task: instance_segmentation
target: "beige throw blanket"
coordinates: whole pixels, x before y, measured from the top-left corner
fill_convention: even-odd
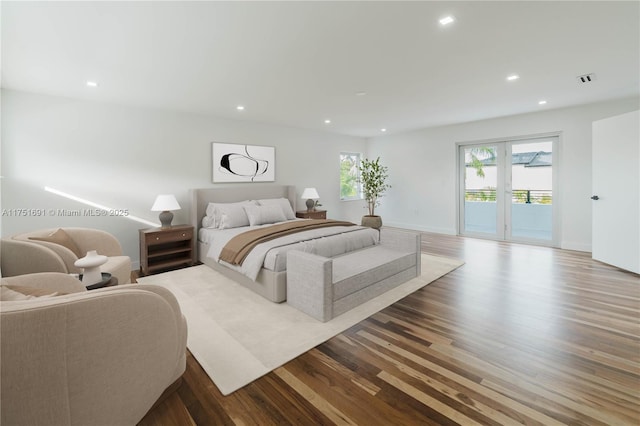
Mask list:
[[[269,241],[279,237],[318,228],[333,226],[355,226],[354,223],[329,219],[313,219],[302,221],[291,221],[278,224],[267,227],[247,231],[234,237],[225,245],[220,254],[219,259],[234,265],[241,265],[251,250],[257,245],[263,242]]]

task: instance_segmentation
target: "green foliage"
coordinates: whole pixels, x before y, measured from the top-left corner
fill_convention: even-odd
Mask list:
[[[362,183],[364,200],[366,200],[369,213],[369,215],[374,215],[375,207],[379,206],[380,204],[379,198],[383,196],[386,190],[392,187],[385,182],[388,178],[387,167],[380,164],[380,159],[379,157],[375,160],[370,160],[366,159],[362,160],[358,168],[360,174],[358,182]]]
[[[471,162],[468,164],[476,170],[476,174],[479,178],[480,177],[484,178],[485,176],[483,169],[483,165],[482,163],[475,155],[471,154]]]
[[[525,190],[513,190],[512,195],[512,202],[517,203],[526,203],[527,199],[527,191]]]
[[[552,196],[550,195],[543,195],[538,199],[538,203],[540,204],[544,204],[549,205],[553,204],[552,201]]]
[[[475,147],[471,148],[468,152],[471,161],[465,165],[470,166],[476,170],[476,176],[484,178],[485,176],[483,166],[482,159],[495,158],[495,148],[482,146],[483,147]]]
[[[340,177],[341,199],[353,198],[357,196],[358,189],[357,185],[358,181],[357,176],[357,161],[356,157],[349,155],[341,155],[340,164]]]

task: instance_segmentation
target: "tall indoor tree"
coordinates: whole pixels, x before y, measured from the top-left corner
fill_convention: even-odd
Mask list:
[[[359,169],[360,174],[359,177],[360,183],[362,184],[363,196],[367,204],[369,214],[364,216],[362,224],[368,226],[375,228],[381,227],[382,223],[381,218],[375,214],[375,208],[380,205],[380,199],[391,186],[387,183],[388,175],[388,167],[381,164],[379,157],[374,160],[365,159],[360,162]]]

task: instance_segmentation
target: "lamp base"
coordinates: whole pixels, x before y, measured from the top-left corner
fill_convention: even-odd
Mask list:
[[[174,215],[171,211],[162,211],[159,215],[160,223],[161,221],[161,226],[162,228],[166,228],[171,227],[171,223]]]
[[[307,211],[311,211],[314,210],[315,202],[313,199],[307,199],[306,201]]]

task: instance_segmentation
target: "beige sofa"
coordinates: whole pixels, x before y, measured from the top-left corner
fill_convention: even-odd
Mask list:
[[[61,228],[45,229],[19,234],[3,239],[0,254],[2,276],[8,277],[40,272],[82,273],[81,269],[75,267],[74,262],[80,258],[85,256],[88,251],[95,250],[100,254],[108,257],[107,263],[101,266],[101,271],[110,273],[117,278],[119,284],[131,283],[131,261],[129,257],[124,255],[119,241],[112,235],[104,231],[95,229],[67,227]],[[46,239],[37,240],[33,238]]]
[[[61,273],[42,273],[1,279],[2,299],[0,303],[0,326],[2,330],[0,368],[0,425],[134,425],[139,422],[165,390],[185,372],[187,326],[174,296],[167,290],[159,286],[131,284],[87,291],[77,279]],[[61,292],[70,294],[34,297],[26,300],[19,300],[25,292],[24,285],[34,292]]]

